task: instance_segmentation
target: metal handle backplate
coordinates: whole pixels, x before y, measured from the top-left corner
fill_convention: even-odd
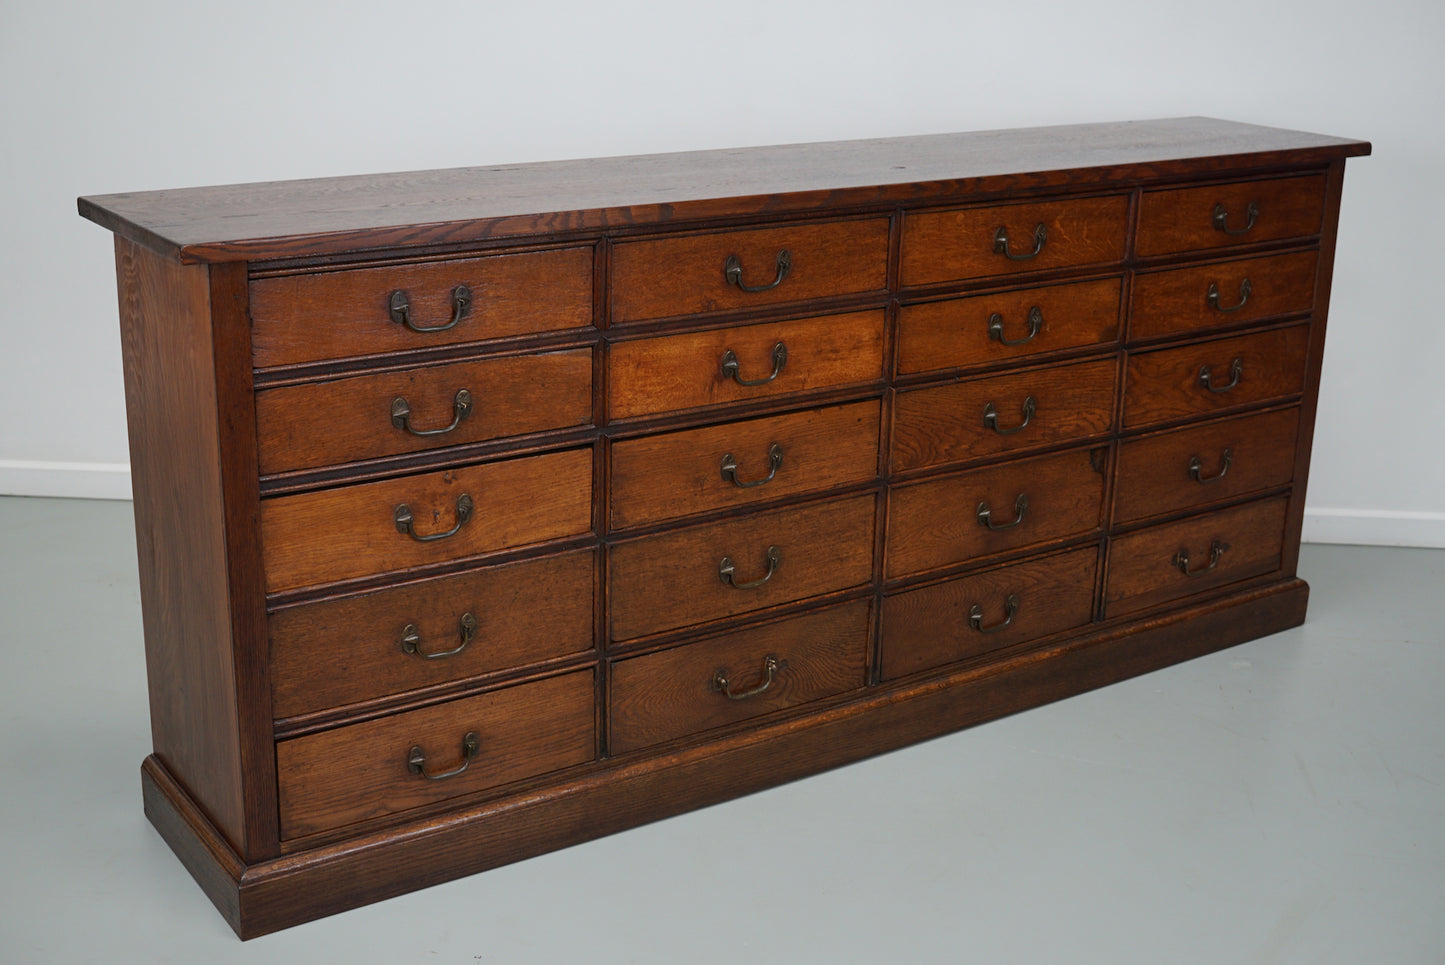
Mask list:
[[[1187,549],[1179,549],[1172,560],[1173,564],[1185,577],[1195,577],[1213,570],[1229,547],[1226,543],[1216,539],[1211,542],[1210,557],[1209,564],[1190,570],[1190,555]]]
[[[722,479],[740,488],[750,488],[762,486],[773,480],[783,464],[784,452],[780,444],[774,443],[769,448],[768,453],[770,470],[766,476],[752,481],[743,481],[738,478],[738,466],[732,453],[727,453],[722,457],[721,468]]]
[[[428,772],[425,768],[426,761],[424,749],[419,745],[414,745],[409,749],[406,761],[408,769],[412,774],[433,781],[444,780],[461,774],[466,771],[479,752],[480,740],[478,732],[469,732],[464,737],[462,743],[462,762],[452,769],[440,772]]]
[[[980,502],[976,510],[976,516],[980,524],[992,531],[1003,531],[1019,526],[1024,520],[1029,504],[1029,500],[1026,494],[1020,493],[1016,499],[1014,507],[1014,517],[1012,521],[1000,524],[993,522],[991,507],[988,502]]]
[[[1201,458],[1197,456],[1191,457],[1188,466],[1188,473],[1194,481],[1201,484],[1214,482],[1223,479],[1230,469],[1232,458],[1232,450],[1226,446],[1222,452],[1219,471],[1210,476],[1203,476],[1203,464]]]
[[[1252,283],[1247,276],[1240,282],[1238,299],[1235,304],[1227,306],[1221,304],[1221,297],[1218,284],[1213,282],[1208,285],[1206,293],[1206,302],[1209,307],[1221,313],[1228,313],[1237,311],[1245,307],[1252,293]]]
[[[774,545],[770,545],[766,551],[767,570],[764,576],[755,580],[738,583],[735,578],[735,565],[730,557],[724,557],[720,560],[718,572],[721,581],[731,587],[743,590],[761,587],[771,579],[780,567],[781,561],[780,549]]]
[[[1222,394],[1230,391],[1239,384],[1243,372],[1242,358],[1237,357],[1232,360],[1230,367],[1231,381],[1222,385],[1216,385],[1212,374],[1211,367],[1207,364],[1201,367],[1198,378],[1199,384],[1208,391],[1215,394]]]
[[[775,261],[776,268],[774,281],[756,286],[745,284],[742,279],[743,270],[740,258],[736,255],[729,255],[725,261],[724,272],[727,283],[736,287],[745,292],[753,293],[764,292],[779,286],[791,271],[791,252],[784,248],[778,252]]]
[[[454,327],[468,314],[473,300],[471,288],[463,283],[453,287],[451,294],[453,309],[452,316],[449,322],[435,326],[419,326],[412,321],[408,293],[404,290],[393,291],[389,298],[388,307],[391,320],[415,332],[426,333],[445,331]]]
[[[1045,223],[1037,223],[1033,233],[1034,247],[1032,251],[1017,253],[1011,251],[1008,233],[1006,226],[997,227],[994,237],[993,249],[995,253],[1002,254],[1011,260],[1018,261],[1029,260],[1041,254],[1047,240],[1047,231]]]
[[[1040,306],[1032,306],[1027,315],[1027,320],[1029,328],[1028,334],[1022,338],[1012,339],[1006,338],[1003,333],[1004,320],[1001,313],[995,312],[990,314],[988,320],[988,334],[989,338],[1006,346],[1018,346],[1026,344],[1039,334],[1043,324],[1042,312]]]
[[[407,399],[403,397],[395,398],[391,406],[391,421],[394,427],[405,431],[415,436],[423,437],[444,435],[456,429],[471,413],[473,406],[472,394],[464,388],[457,391],[454,397],[454,417],[450,424],[439,428],[420,430],[411,425],[411,410]]]
[[[1228,226],[1228,211],[1224,203],[1215,203],[1212,212],[1212,224],[1215,229],[1227,235],[1236,236],[1247,234],[1256,224],[1259,214],[1259,208],[1256,202],[1250,201],[1246,208],[1246,222],[1242,228],[1233,229]]]
[[[998,632],[1010,626],[1019,609],[1019,599],[1017,595],[1010,593],[1005,600],[1006,616],[1003,621],[987,626],[983,625],[983,609],[981,604],[976,603],[971,606],[969,616],[969,624],[974,631],[985,633],[993,633]]]
[[[730,349],[726,350],[720,360],[721,372],[724,378],[732,378],[739,386],[754,387],[767,384],[775,380],[783,370],[788,358],[786,343],[780,341],[775,344],[771,354],[773,366],[771,373],[766,377],[758,379],[745,379],[740,376],[740,363],[734,351]]]
[[[421,542],[428,542],[444,539],[457,534],[471,517],[474,509],[474,502],[469,494],[463,493],[458,497],[456,505],[456,523],[450,530],[425,535],[417,533],[413,527],[413,514],[408,504],[399,504],[394,511],[394,523],[399,532]]]
[[[992,402],[986,403],[983,415],[983,422],[986,427],[999,434],[1011,434],[1021,431],[1029,425],[1036,412],[1036,399],[1031,395],[1026,397],[1021,408],[1023,420],[1020,424],[1009,428],[1001,427],[998,423],[998,414],[996,408]]]
[[[764,660],[762,680],[757,685],[737,693],[731,689],[730,673],[725,668],[716,671],[711,681],[711,688],[731,700],[742,700],[757,696],[768,690],[773,684],[782,665],[775,655],[769,653]]]
[[[466,649],[474,639],[477,628],[477,620],[471,612],[462,613],[459,621],[460,631],[460,643],[454,648],[438,651],[422,651],[419,631],[415,624],[407,624],[403,629],[400,643],[402,652],[427,659],[435,659],[449,657],[460,653]]]

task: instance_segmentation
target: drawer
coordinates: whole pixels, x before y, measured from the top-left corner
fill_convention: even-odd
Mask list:
[[[616,529],[735,506],[741,506],[807,491],[820,491],[873,479],[878,475],[880,402],[871,401],[619,441],[612,446],[611,526]]]
[[[262,278],[250,283],[253,361],[258,368],[410,350],[590,326],[593,318],[593,258],[591,246]]]
[[[869,494],[688,528],[615,545],[611,548],[609,578],[613,640],[623,640],[769,607],[868,583],[871,579],[874,538],[875,496]]]
[[[1105,616],[1112,618],[1176,600],[1217,586],[1276,571],[1280,567],[1287,498],[1279,497],[1149,528],[1111,539],[1105,595]]]
[[[946,368],[1006,362],[1033,354],[1112,342],[1118,337],[1122,280],[1116,278],[1002,292],[903,306],[898,320],[898,374],[908,374]]]
[[[1129,336],[1130,340],[1157,337],[1244,323],[1273,316],[1311,311],[1318,252],[1308,251],[1208,265],[1137,274],[1134,281]]]
[[[280,742],[276,748],[281,838],[288,839],[402,811],[588,762],[595,758],[595,673],[589,669]]]
[[[1100,528],[1107,447],[1091,449],[1014,462],[895,488],[890,494],[886,575],[891,579],[925,571],[987,555],[1096,531]]]
[[[480,569],[454,576],[413,582],[367,594],[282,609],[272,614],[269,621],[273,715],[281,719],[592,650],[597,551],[581,550],[545,558]]]
[[[1234,418],[1126,441],[1120,446],[1114,520],[1123,523],[1240,496],[1289,483],[1293,475],[1299,414],[1297,407],[1286,410]]]
[[[883,679],[892,679],[980,655],[1090,623],[1092,613],[1099,548],[1091,547],[1016,563],[885,597],[883,604],[881,667]]]
[[[592,461],[590,448],[463,467],[449,470],[264,500],[261,505],[261,531],[268,592],[396,571],[589,532],[591,528]]]
[[[1036,369],[1026,372],[899,392],[895,397],[892,454],[894,470],[914,469],[1095,436],[1107,432],[1112,427],[1117,366],[1113,359]]]
[[[884,312],[880,310],[710,330],[613,343],[609,352],[609,389],[611,417],[617,419],[723,404],[748,402],[778,396],[882,380],[883,369]]]
[[[612,666],[610,746],[612,753],[623,753],[864,687],[871,604],[860,601],[618,662]]]
[[[1306,324],[1260,333],[1178,347],[1131,354],[1128,358],[1123,423],[1126,428],[1207,414],[1227,408],[1290,396],[1303,390],[1310,329]]]
[[[1123,195],[1104,197],[908,213],[905,217],[902,241],[901,284],[908,287],[979,277],[1123,261],[1129,200]]]
[[[842,295],[886,291],[889,223],[887,217],[817,224],[719,232],[615,243],[612,252],[612,323],[617,324],[683,315],[735,310]]]
[[[256,393],[257,440],[261,473],[275,473],[588,424],[592,421],[592,350],[580,350],[499,357],[261,390]]]
[[[1196,187],[1146,191],[1142,193],[1136,251],[1142,257],[1312,236],[1320,232],[1325,182],[1324,175],[1311,175]]]

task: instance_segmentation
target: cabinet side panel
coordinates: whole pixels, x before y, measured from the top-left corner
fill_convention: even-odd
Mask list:
[[[238,848],[243,839],[244,816],[235,677],[232,649],[224,509],[210,311],[210,281],[207,266],[184,266],[118,236],[116,260],[139,567],[154,751],[211,821]]]

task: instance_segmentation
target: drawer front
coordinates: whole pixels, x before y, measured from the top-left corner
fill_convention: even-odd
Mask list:
[[[818,491],[877,478],[880,402],[872,401],[620,441],[612,446],[611,526],[615,529],[753,503],[808,491]]]
[[[259,458],[261,473],[282,472],[588,424],[592,419],[592,350],[580,350],[493,358],[257,391],[256,404]]]
[[[854,384],[876,382],[883,378],[884,313],[880,310],[681,334],[613,343],[609,353],[609,389],[611,416],[615,419],[749,401]]]
[[[1105,598],[1105,616],[1115,617],[1180,599],[1214,587],[1275,571],[1280,567],[1287,498],[1279,497],[1149,528],[1111,539]]]
[[[1122,261],[1125,254],[1128,203],[1125,195],[1107,197],[910,213],[905,218],[902,243],[901,282],[906,287],[986,276]]]
[[[901,307],[898,334],[898,373],[907,374],[954,367],[1006,362],[1033,354],[1112,342],[1118,337],[1121,281],[1117,278],[995,293]]]
[[[591,247],[570,248],[256,279],[250,285],[253,361],[260,368],[417,349],[591,326],[593,314],[593,259]]]
[[[1107,448],[1100,448],[1014,462],[894,489],[890,495],[887,559],[887,577],[896,578],[1043,542],[1097,531],[1100,527]]]
[[[1318,252],[1309,251],[1163,271],[1139,273],[1134,280],[1129,339],[1143,339],[1240,324],[1273,316],[1311,311]]]
[[[1286,410],[1223,420],[1123,442],[1120,448],[1114,519],[1121,524],[1288,484],[1293,477],[1299,414],[1297,407]]]
[[[870,603],[861,601],[615,663],[612,668],[610,749],[615,753],[623,753],[864,687]]]
[[[1188,188],[1143,192],[1136,250],[1142,256],[1147,256],[1313,236],[1320,231],[1325,181],[1323,174]]]
[[[892,457],[895,470],[920,468],[1105,434],[1112,427],[1117,366],[1114,360],[1060,366],[898,393],[895,400]]]
[[[1303,391],[1310,330],[1307,324],[1261,333],[1180,347],[1131,354],[1128,360],[1123,421],[1126,428],[1194,416],[1200,416],[1234,406],[1262,402],[1295,394]]]
[[[272,614],[269,620],[273,714],[280,719],[530,664],[592,649],[597,551],[581,550],[555,556],[481,569],[454,576],[414,582],[368,594],[284,609]]]
[[[699,526],[616,545],[611,550],[609,573],[613,640],[623,640],[794,601],[868,583],[872,575],[875,499],[872,494],[795,508],[766,512],[735,520]]]
[[[587,533],[591,528],[592,461],[590,448],[542,455],[264,500],[261,506],[261,531],[268,592],[408,569],[415,566],[461,559],[492,551]],[[408,512],[411,532],[405,531]]]
[[[735,310],[840,295],[885,291],[889,222],[885,217],[861,220],[722,232],[617,243],[612,250],[612,321],[616,324],[683,315]]]
[[[586,670],[280,742],[276,745],[281,838],[288,839],[398,812],[585,763],[595,757],[594,671]],[[475,738],[469,750],[467,736]]]
[[[1016,563],[890,596],[884,598],[881,664],[883,679],[892,679],[976,656],[1090,623],[1092,614],[1098,553],[1096,545],[1062,554]]]

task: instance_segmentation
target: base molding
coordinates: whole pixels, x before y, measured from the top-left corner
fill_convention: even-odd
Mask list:
[[[492,800],[439,817],[396,826],[358,838],[247,865],[205,817],[157,758],[148,756],[141,768],[145,814],[243,940],[726,800],[1093,689],[1298,625],[1304,621],[1309,586],[1294,578],[1188,608],[1100,630],[1048,649],[1024,653],[992,664],[870,689],[853,701],[681,749],[619,759],[559,785]]]

